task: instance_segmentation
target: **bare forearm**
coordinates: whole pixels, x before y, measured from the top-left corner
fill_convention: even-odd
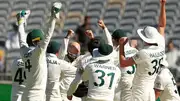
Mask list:
[[[166,14],[165,3],[164,1],[161,5],[161,11],[159,19],[159,26],[161,27],[165,27],[166,25]]]
[[[164,36],[165,32],[166,22],[166,13],[165,2],[162,2],[161,5],[161,10],[160,14],[159,21],[158,29],[160,34]]]

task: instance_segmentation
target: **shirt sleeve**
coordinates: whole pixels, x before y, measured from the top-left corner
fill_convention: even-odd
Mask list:
[[[108,29],[106,27],[104,30],[105,34],[103,34],[103,38],[105,39],[106,43],[112,46],[113,46],[112,37]]]
[[[20,24],[18,29],[19,33],[18,32],[19,37],[20,51],[21,56],[22,56],[29,50],[28,45],[26,42],[27,33],[26,35],[24,28],[24,24],[22,24],[24,23]]]
[[[139,64],[147,60],[148,59],[148,55],[142,50],[138,52],[132,57],[135,63],[138,64]]]
[[[70,86],[67,92],[67,95],[70,96],[75,92],[81,82],[82,82],[81,77],[81,72],[77,71],[76,74],[75,78],[70,85]]]
[[[63,74],[67,76],[74,77],[76,74],[77,68],[72,65],[69,63],[65,61],[63,61],[63,63],[61,65],[61,69]]]
[[[89,78],[89,67],[87,65],[84,69],[83,73],[82,74],[82,80],[85,81],[89,80],[88,76]]]
[[[58,58],[60,59],[64,59],[66,54],[67,54],[67,50],[69,42],[69,39],[68,38],[64,38],[63,41],[61,48],[60,46],[59,54]]]
[[[155,80],[154,88],[160,90],[164,90],[163,79],[162,77],[158,75]]]
[[[47,32],[45,33],[44,38],[41,42],[40,44],[40,48],[43,50],[46,50],[50,40],[54,31],[56,20],[55,18],[51,18],[50,21],[48,28],[49,28]]]

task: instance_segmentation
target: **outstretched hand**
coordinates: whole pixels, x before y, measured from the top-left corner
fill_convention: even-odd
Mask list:
[[[67,34],[66,37],[67,38],[72,38],[74,35],[74,31],[70,29],[69,29]]]
[[[99,26],[103,29],[106,27],[103,20],[99,20],[98,23]]]
[[[30,14],[30,10],[24,10],[20,11],[19,14],[18,12],[16,16],[19,26],[21,23],[25,23],[26,25],[26,20],[27,20]]]
[[[59,2],[55,2],[52,7],[51,12],[51,16],[55,18],[59,19],[59,15],[62,7],[62,4]]]

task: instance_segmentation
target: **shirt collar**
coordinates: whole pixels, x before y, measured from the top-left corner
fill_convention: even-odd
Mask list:
[[[46,56],[53,57],[58,57],[56,55],[51,53],[47,53]]]

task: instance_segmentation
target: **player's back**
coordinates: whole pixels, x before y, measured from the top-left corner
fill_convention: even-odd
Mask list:
[[[25,82],[26,76],[26,72],[24,62],[23,63],[22,59],[17,59],[13,61],[12,68],[12,72],[11,70],[12,76],[12,84],[11,97],[11,101],[20,101],[17,99],[21,99],[21,97],[23,93],[25,87],[26,81]]]
[[[88,90],[88,94],[87,98],[94,100],[109,101],[113,101],[114,95],[114,91],[116,86],[119,81],[120,77],[120,71],[118,67],[114,65],[114,63],[112,61],[108,60],[98,60],[98,61],[88,64],[86,68],[85,67],[85,72],[87,72],[87,74],[89,81]]]
[[[38,46],[34,48],[28,48],[27,53],[26,51],[23,55],[23,61],[25,61],[25,67],[27,70],[27,83],[26,88],[23,95],[23,100],[27,99],[25,98],[30,98],[30,100],[33,99],[39,98],[40,100],[41,101],[41,98],[43,101],[45,94],[46,85],[47,77],[47,64],[45,54],[45,50],[43,50]]]
[[[61,69],[61,64],[59,60],[55,54],[47,54],[46,57],[47,57],[47,61],[48,75],[47,79],[46,94],[46,101],[60,101],[61,99],[60,89],[59,88],[60,84],[59,79],[60,81]]]
[[[137,67],[135,75],[133,80],[133,84],[132,89],[135,101],[150,101],[155,99],[153,88],[154,86],[154,82],[158,72],[159,68],[164,56],[165,52],[165,50],[164,49],[157,46],[148,46],[148,47],[138,52],[133,58],[137,65]]]
[[[160,99],[163,101],[180,101],[180,99],[178,91],[176,84],[176,82],[172,74],[169,70],[168,68],[162,68],[162,69],[158,75],[156,80],[159,79],[161,79],[161,81],[160,85],[156,85],[159,86],[163,87],[164,90],[162,92],[160,96]]]

